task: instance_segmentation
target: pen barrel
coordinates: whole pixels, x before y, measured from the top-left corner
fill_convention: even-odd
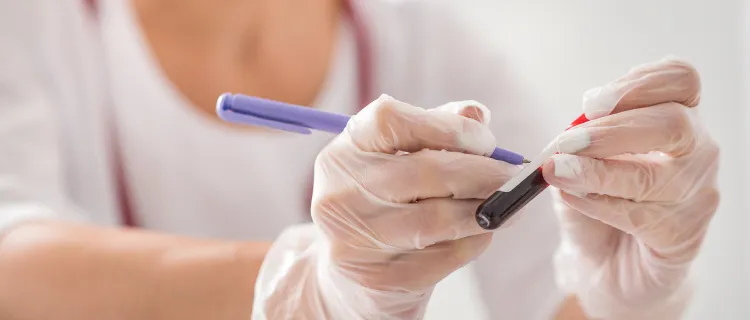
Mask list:
[[[251,115],[258,115],[266,119],[283,123],[292,124],[311,129],[333,133],[341,133],[345,128],[350,118],[350,116],[323,111],[312,108],[261,98],[248,96],[240,94],[234,94],[231,99],[230,104],[232,109],[236,111]]]

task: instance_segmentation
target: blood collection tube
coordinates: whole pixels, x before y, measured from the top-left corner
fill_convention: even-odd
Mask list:
[[[555,153],[553,148],[548,148],[540,156],[530,163],[525,166],[519,173],[508,181],[487,199],[477,208],[476,215],[476,220],[481,227],[488,230],[493,230],[499,227],[509,219],[522,208],[547,188],[548,184],[543,178],[542,169],[543,164]],[[572,122],[566,130],[589,121],[584,114]]]

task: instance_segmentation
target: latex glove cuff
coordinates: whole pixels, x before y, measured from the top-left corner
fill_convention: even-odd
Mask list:
[[[555,256],[555,274],[558,287],[571,295],[575,296],[583,310],[590,319],[624,320],[636,319],[649,320],[665,320],[680,319],[685,311],[692,296],[693,290],[692,278],[686,269],[684,278],[652,299],[645,299],[638,302],[626,302],[610,293],[618,291],[608,288],[602,288],[602,284],[611,284],[616,282],[601,279],[603,272],[598,262],[590,261],[576,253],[575,249],[569,247],[563,242]],[[620,279],[625,282],[629,279]]]
[[[291,227],[285,230],[269,249],[256,281],[253,309],[253,319],[413,319],[424,313],[425,301],[430,298],[431,290],[420,293],[415,292],[381,291],[368,287],[354,278],[348,277],[342,267],[332,265],[329,243],[314,225],[308,224]]]
[[[255,287],[252,319],[329,319],[324,303],[319,299],[322,295],[317,280],[318,240],[320,236],[313,224],[306,224],[288,227],[276,240],[267,253],[257,278]]]

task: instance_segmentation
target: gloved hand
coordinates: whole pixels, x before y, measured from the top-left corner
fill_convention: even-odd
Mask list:
[[[584,96],[584,111],[589,119],[596,119],[563,133],[555,141],[559,154],[543,167],[544,178],[555,188],[555,209],[562,226],[562,243],[556,255],[557,278],[560,285],[576,295],[587,314],[594,319],[679,319],[690,295],[688,275],[691,264],[698,253],[710,221],[718,206],[719,196],[716,183],[719,149],[697,117],[697,110],[700,94],[699,74],[690,65],[671,58],[634,68],[629,74],[605,86],[588,91]]]
[[[486,125],[490,115],[489,110],[475,102],[453,103],[428,111],[383,96],[369,105],[350,120],[346,130],[323,150],[316,160],[312,212],[315,226],[298,226],[287,231],[277,240],[265,260],[255,290],[254,319],[418,319],[422,317],[434,286],[442,279],[477,257],[490,243],[491,235],[478,226],[473,214],[480,203],[518,171],[518,167],[486,157],[495,148],[495,139]]]

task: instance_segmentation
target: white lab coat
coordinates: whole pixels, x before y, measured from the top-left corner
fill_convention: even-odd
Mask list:
[[[88,15],[81,1],[28,0],[0,3],[0,219],[0,228],[29,218],[47,217],[85,221],[101,225],[117,225],[121,223],[112,158],[115,147],[124,154],[144,228],[189,235],[263,240],[277,234],[284,226],[302,219],[293,199],[302,198],[303,185],[316,151],[331,137],[294,137],[285,142],[298,145],[297,163],[275,161],[269,165],[268,154],[287,160],[284,151],[247,136],[217,129],[187,113],[167,117],[169,108],[156,109],[155,105],[185,105],[178,94],[160,94],[153,86],[169,91],[169,82],[159,78],[158,67],[139,46],[138,25],[118,12],[127,6],[120,0],[101,1],[101,22]],[[357,1],[373,39],[375,90],[418,106],[430,107],[457,100],[476,99],[493,109],[492,126],[499,145],[532,157],[561,129],[562,121],[535,117],[544,112],[513,69],[513,61],[488,39],[477,37],[468,21],[462,21],[442,6],[425,1],[380,1]],[[491,319],[548,319],[563,296],[554,286],[551,264],[559,233],[546,194],[530,204],[523,217],[511,227],[497,233],[491,247],[476,264],[453,275],[438,287],[428,312],[428,319],[482,318],[485,306]],[[337,81],[329,81],[329,95],[318,103],[334,105],[349,103],[351,89],[344,73]],[[191,141],[190,147],[157,153],[174,141]],[[286,175],[260,176],[256,165],[267,171],[282,170]],[[132,112],[143,103],[155,108],[147,113]],[[258,189],[231,195],[236,186]],[[238,155],[234,158],[202,156],[206,153]],[[221,153],[228,149],[254,150],[247,153]],[[227,166],[204,167],[223,159]],[[244,173],[258,180],[249,185]],[[206,198],[210,189],[224,190]],[[189,165],[178,160],[193,156]],[[112,144],[116,125],[118,144]],[[339,71],[349,69],[343,60]],[[244,163],[248,171],[236,171]],[[191,212],[195,207],[212,208]]]

